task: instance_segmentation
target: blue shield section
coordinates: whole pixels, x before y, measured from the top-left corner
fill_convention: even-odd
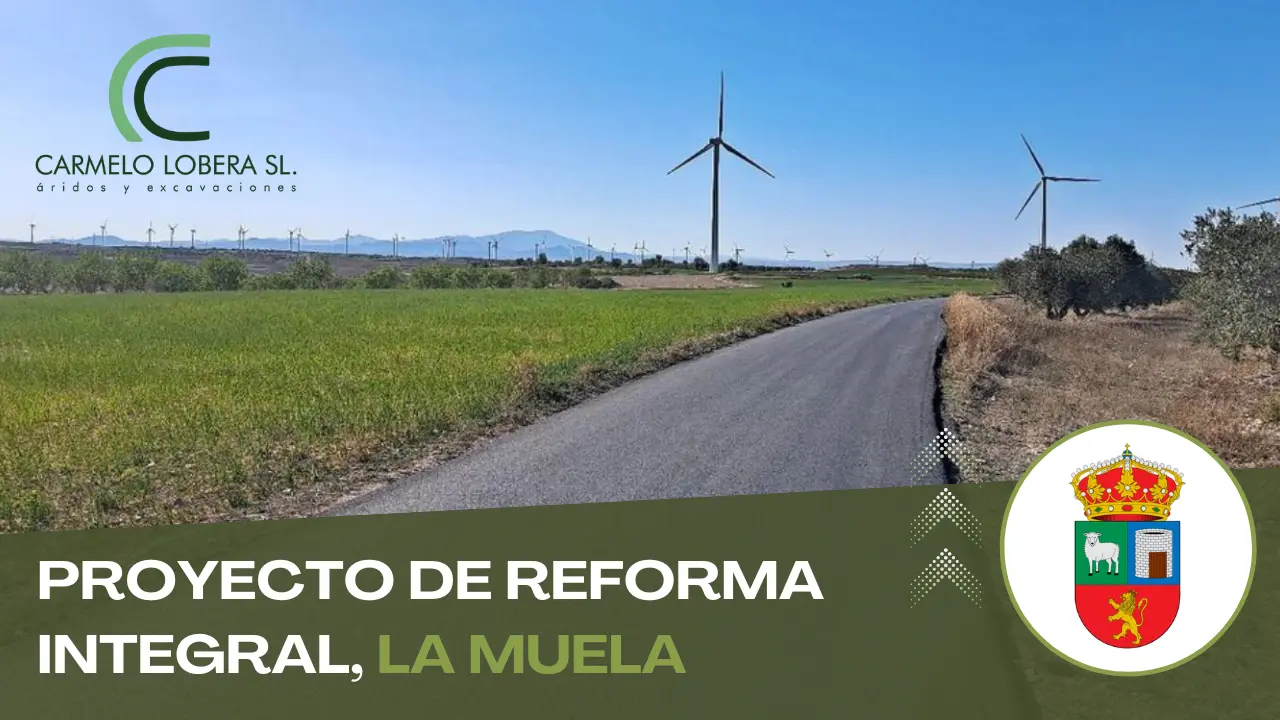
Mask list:
[[[1128,522],[1128,581],[1135,585],[1180,585],[1181,556],[1180,534],[1180,523],[1176,521]]]

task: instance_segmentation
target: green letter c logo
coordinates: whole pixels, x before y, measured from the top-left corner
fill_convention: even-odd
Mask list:
[[[130,123],[124,107],[124,85],[131,70],[143,57],[155,50],[180,47],[195,48],[209,48],[210,36],[206,34],[177,34],[152,37],[137,44],[124,54],[114,69],[110,79],[109,99],[112,116],[118,130],[128,142],[138,142],[142,139]],[[161,59],[146,67],[138,78],[134,93],[135,110],[142,125],[155,136],[172,141],[197,141],[210,139],[209,131],[198,131],[184,132],[170,130],[161,126],[152,119],[145,105],[145,92],[148,83],[157,72],[168,67],[183,66],[209,66],[209,58],[202,56],[178,56]]]

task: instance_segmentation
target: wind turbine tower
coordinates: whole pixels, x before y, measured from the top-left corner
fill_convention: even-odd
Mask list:
[[[191,236],[191,249],[195,249],[196,246],[195,243],[196,228],[192,227],[190,230]]]
[[[33,222],[29,223],[30,231],[30,243],[34,245],[34,230],[37,225]]]
[[[175,235],[178,224],[169,224],[170,236],[170,248],[173,248],[175,245]]]
[[[106,237],[107,220],[104,220],[100,227],[102,235],[102,243],[104,247],[106,243],[105,239]]]
[[[686,165],[709,150],[713,152],[712,204],[711,219],[711,247],[710,270],[713,274],[719,270],[719,197],[721,148],[772,178],[776,177],[771,173],[736,149],[723,139],[724,125],[724,75],[721,71],[718,130],[717,135],[709,140],[702,148],[667,173],[669,175]]]
[[[154,233],[153,225],[150,221],[148,228],[146,232],[147,236],[147,243],[148,247],[152,247],[152,240]]]
[[[349,249],[350,231],[348,227],[344,234],[344,254],[349,254]]]

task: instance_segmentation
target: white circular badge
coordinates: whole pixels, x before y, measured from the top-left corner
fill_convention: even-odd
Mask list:
[[[1221,460],[1199,442],[1172,428],[1142,421],[1119,421],[1090,426],[1061,439],[1036,461],[1014,489],[1001,532],[1003,574],[1016,610],[1035,635],[1058,655],[1086,669],[1113,675],[1153,674],[1181,665],[1209,647],[1224,633],[1244,604],[1253,575],[1256,553],[1254,526],[1242,489]]]

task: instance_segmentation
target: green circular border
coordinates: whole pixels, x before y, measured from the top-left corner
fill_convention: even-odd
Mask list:
[[[1256,567],[1257,553],[1256,528],[1247,498],[1238,480],[1217,454],[1194,437],[1174,427],[1146,420],[1131,419],[1107,421],[1086,426],[1064,436],[1052,444],[1032,462],[1014,487],[1002,521],[1000,540],[1000,556],[1002,577],[1011,602],[1017,614],[1032,635],[1057,656],[1080,668],[1104,675],[1123,677],[1155,675],[1178,667],[1198,657],[1218,641],[1232,625],[1246,602],[1251,589]],[[1005,538],[1009,514],[1018,492],[1034,468],[1051,452],[1066,441],[1091,430],[1115,425],[1140,425],[1162,429],[1178,435],[1198,446],[1217,462],[1231,480],[1239,493],[1249,521],[1251,542],[1251,560],[1249,578],[1239,604],[1231,617],[1219,632],[1203,646],[1183,659],[1169,665],[1147,671],[1115,671],[1098,668],[1080,662],[1064,654],[1043,638],[1026,619],[1010,587],[1005,559]]]

